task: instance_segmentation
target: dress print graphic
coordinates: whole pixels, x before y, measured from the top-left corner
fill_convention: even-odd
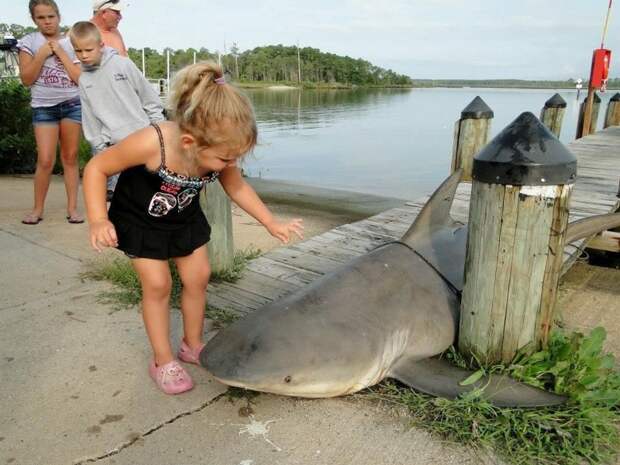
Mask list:
[[[148,214],[155,217],[162,217],[171,212],[177,205],[179,212],[189,206],[194,198],[200,192],[196,189],[191,187],[185,189],[181,186],[164,181],[161,185],[160,191],[155,193],[151,199],[148,208]]]

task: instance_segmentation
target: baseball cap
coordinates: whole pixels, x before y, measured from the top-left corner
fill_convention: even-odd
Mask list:
[[[124,7],[124,3],[119,0],[93,0],[93,11],[96,11],[108,9],[112,9],[117,11],[121,11]]]

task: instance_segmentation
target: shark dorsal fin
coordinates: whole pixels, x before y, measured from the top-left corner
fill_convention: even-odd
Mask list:
[[[442,227],[450,226],[455,222],[450,216],[450,210],[454,199],[455,193],[462,175],[462,169],[459,169],[446,179],[435,191],[420,212],[411,226],[400,240],[414,249],[417,241],[427,237],[434,231]]]

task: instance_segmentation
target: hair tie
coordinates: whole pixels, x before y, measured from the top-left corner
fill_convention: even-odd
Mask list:
[[[226,80],[224,76],[221,76],[215,79],[214,78],[214,82],[219,85],[223,85],[226,84]]]

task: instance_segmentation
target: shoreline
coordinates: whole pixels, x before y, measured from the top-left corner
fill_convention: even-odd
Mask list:
[[[294,207],[325,211],[330,213],[346,215],[359,219],[365,218],[404,204],[409,200],[350,191],[311,186],[279,180],[269,180],[253,177],[246,177],[245,179],[256,191],[263,201],[270,203],[279,203]]]

